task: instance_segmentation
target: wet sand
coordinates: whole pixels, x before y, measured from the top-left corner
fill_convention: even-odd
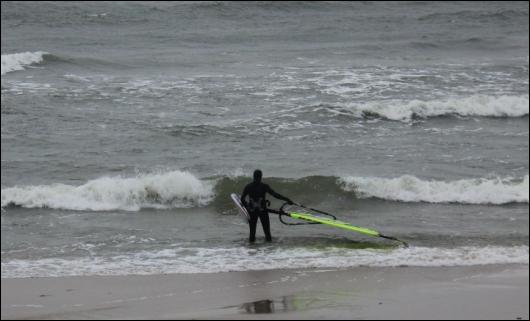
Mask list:
[[[1,279],[1,319],[514,319],[529,319],[529,265],[491,265],[487,266],[453,267],[411,267],[383,268],[363,267],[344,270],[274,270],[200,274],[154,275],[144,276],[100,276],[14,279]]]

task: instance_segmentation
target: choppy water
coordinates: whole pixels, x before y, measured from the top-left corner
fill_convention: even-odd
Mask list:
[[[427,266],[508,263],[528,263],[529,82],[528,2],[251,2],[119,2],[1,2],[1,135],[2,277],[14,277],[101,274],[189,273],[294,267]],[[323,226],[286,227],[272,218],[274,243],[247,246],[247,228],[230,202],[229,193],[241,191],[255,168],[262,168],[266,180],[274,189],[304,204],[336,213],[341,219],[399,237],[412,244],[408,250],[386,242]]]

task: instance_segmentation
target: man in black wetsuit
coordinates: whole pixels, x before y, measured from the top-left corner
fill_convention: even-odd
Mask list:
[[[251,243],[255,242],[256,227],[258,218],[260,219],[266,238],[267,243],[272,241],[270,230],[270,225],[267,207],[267,201],[264,194],[268,193],[278,199],[283,200],[290,204],[294,203],[290,199],[279,194],[274,191],[266,184],[261,182],[262,178],[262,171],[258,169],[253,173],[254,180],[245,187],[241,199],[242,204],[247,208],[250,216],[249,227],[250,225],[250,235],[249,240]],[[245,199],[248,194],[249,198],[248,204]]]

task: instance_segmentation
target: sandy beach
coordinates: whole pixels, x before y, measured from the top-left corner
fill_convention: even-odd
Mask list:
[[[11,279],[2,279],[1,314],[2,319],[515,319],[529,319],[529,269],[527,265],[491,265],[487,266],[453,267],[427,267],[370,268],[364,267],[345,270],[275,270],[198,274],[153,275],[139,276],[101,276]]]

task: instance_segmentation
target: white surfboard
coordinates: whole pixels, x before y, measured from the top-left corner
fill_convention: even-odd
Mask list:
[[[243,205],[240,200],[240,198],[236,193],[232,193],[230,196],[238,208],[240,213],[244,218],[247,223],[249,222],[250,218],[250,217],[247,211]]]

